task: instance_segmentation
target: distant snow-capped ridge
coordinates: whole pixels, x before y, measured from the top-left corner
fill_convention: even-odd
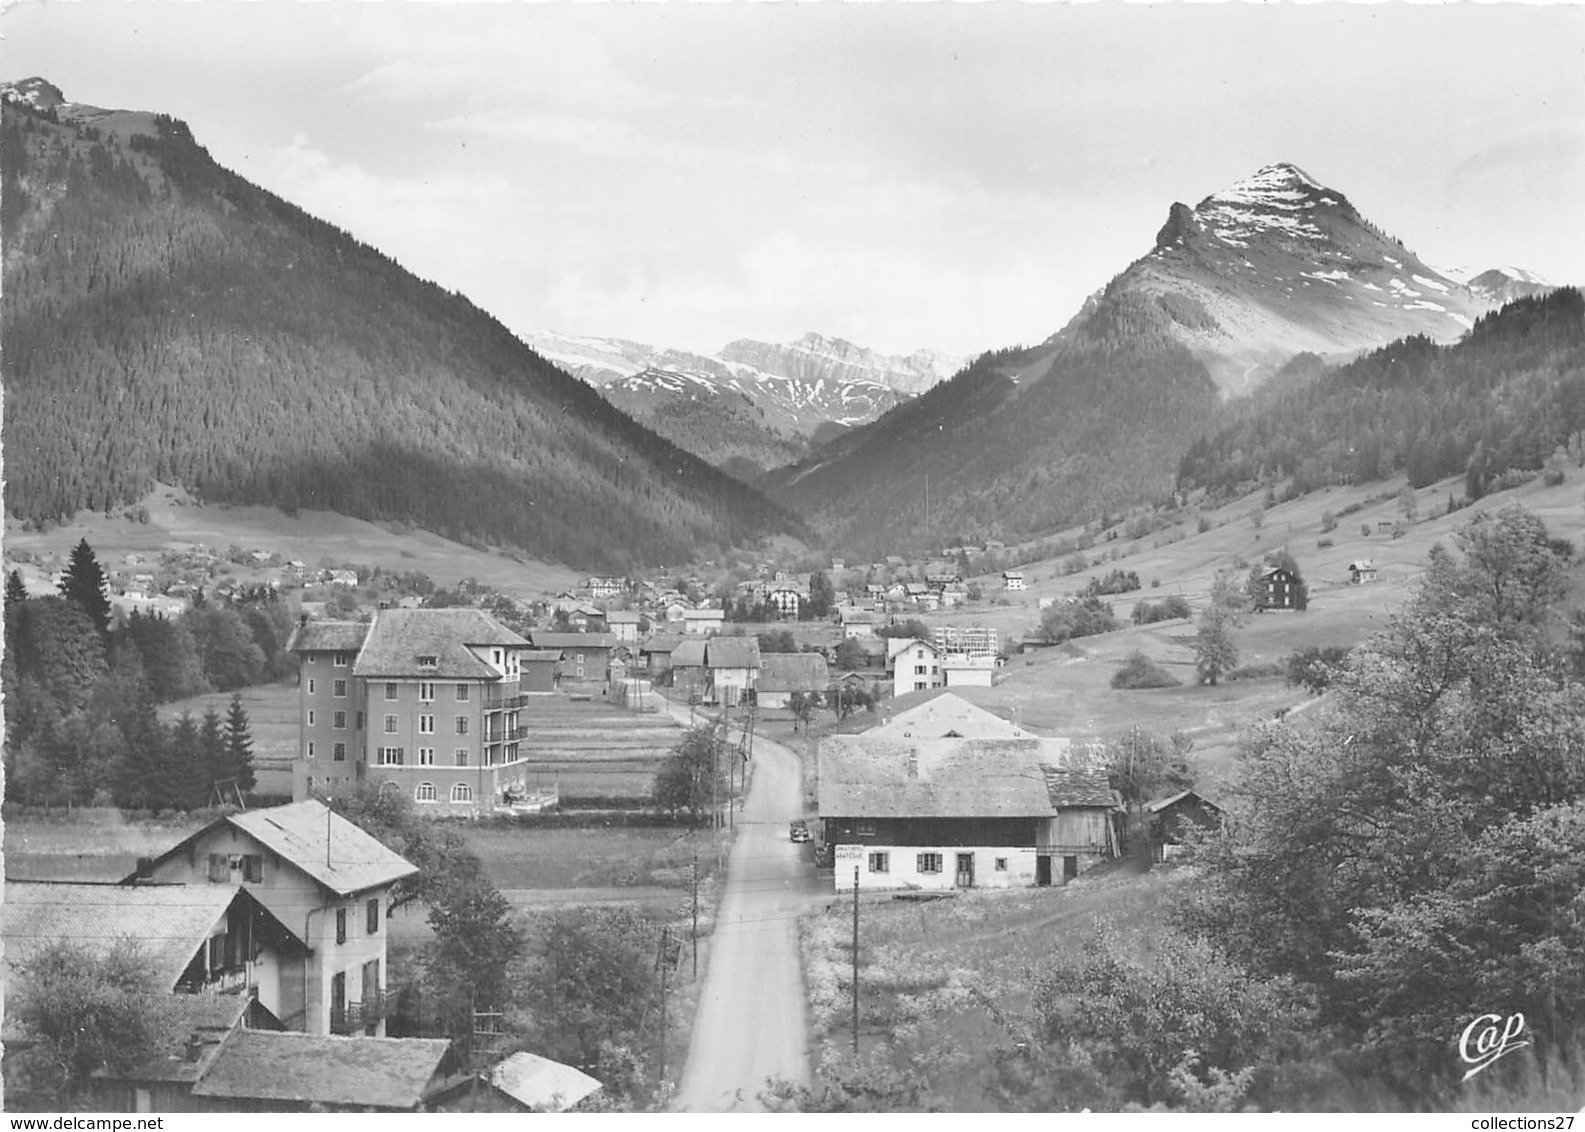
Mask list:
[[[1109,310],[1125,300],[1155,306],[1166,316],[1169,332],[1200,360],[1225,393],[1247,392],[1296,353],[1308,352],[1339,359],[1414,333],[1449,342],[1468,330],[1479,316],[1512,299],[1551,289],[1540,277],[1516,267],[1466,272],[1433,269],[1400,242],[1366,220],[1340,191],[1327,187],[1295,164],[1282,161],[1262,168],[1193,206],[1174,202],[1152,248],[1091,299],[1051,342],[1084,336],[1087,327],[1105,327]]]
[[[963,359],[925,349],[903,357],[882,354],[840,339],[812,332],[789,344],[772,344],[749,339],[734,340],[714,356],[652,346],[623,339],[546,333],[529,334],[525,340],[541,355],[589,383],[602,387],[608,398],[623,407],[652,406],[659,398],[694,399],[715,395],[741,395],[763,410],[770,427],[807,436],[826,423],[854,426],[873,419],[897,403],[944,381],[963,367]]]

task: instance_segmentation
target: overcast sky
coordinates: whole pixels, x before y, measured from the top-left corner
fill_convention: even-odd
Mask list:
[[[963,354],[1042,339],[1061,327],[1089,294],[1149,248],[1173,201],[1193,203],[1271,161],[1296,162],[1434,265],[1526,266],[1557,282],[1585,283],[1585,5],[1423,5],[687,4],[89,2],[18,4],[0,15],[2,77],[45,76],[77,102],[167,112],[186,120],[218,161],[375,245],[418,274],[464,293],[516,331],[550,329],[713,351],[737,336],[784,342],[812,329],[894,353],[929,347]]]

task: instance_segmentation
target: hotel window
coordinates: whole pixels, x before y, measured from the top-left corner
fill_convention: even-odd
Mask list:
[[[419,685],[419,700],[425,702],[429,702],[435,700],[435,685],[431,682],[421,682]]]
[[[452,787],[451,794],[451,801],[455,803],[471,802],[472,798],[472,791],[470,786],[465,783],[457,783]]]
[[[347,695],[347,681],[344,679],[338,679],[333,682],[333,696],[337,698],[345,698]]]
[[[1008,859],[1004,857],[997,857],[995,860],[995,871],[1000,872],[1006,872],[1008,867]]]
[[[310,760],[315,757],[315,745],[313,741],[310,741],[307,745],[307,756]]]
[[[336,911],[336,944],[345,944],[347,935],[347,910],[339,907]]]
[[[393,682],[389,682],[385,684],[384,697],[385,701],[394,701],[398,698],[397,689],[397,684]]]
[[[433,734],[435,727],[435,717],[432,715],[419,715],[419,734]]]
[[[346,744],[343,742],[337,742],[333,744],[333,761],[346,761]]]
[[[400,766],[405,764],[405,748],[399,747],[382,747],[377,750],[378,765],[387,766]]]
[[[345,729],[347,714],[345,710],[338,710],[333,712],[333,727],[336,729]]]
[[[467,702],[469,699],[469,685],[465,684],[456,684],[455,697],[457,702]]]
[[[358,711],[355,716],[355,729],[362,731],[364,728],[364,721],[365,719],[364,712]]]
[[[921,874],[939,874],[942,870],[943,855],[939,853],[920,853],[917,857],[917,872]]]
[[[876,824],[872,821],[862,821],[856,822],[856,835],[863,837],[873,837],[876,833]]]
[[[316,714],[314,710],[309,710],[307,713],[307,722],[308,726],[314,726],[316,721]]]
[[[433,669],[438,667],[438,656],[434,655],[419,655],[417,659],[418,666],[422,669]]]
[[[873,852],[868,855],[870,873],[889,873],[889,852]]]
[[[502,663],[502,650],[496,648],[493,653],[494,659],[494,663],[498,668]]]
[[[368,901],[366,907],[366,933],[371,935],[377,933],[379,929],[379,898],[373,898]],[[371,988],[365,988],[366,993]]]
[[[307,683],[307,691],[310,696],[316,693],[316,683],[314,679],[310,678]]]
[[[317,655],[310,653],[306,655],[306,662],[309,664],[316,664],[318,659]]]
[[[344,652],[337,652],[333,658],[333,665],[337,667],[344,667],[348,666],[349,660],[349,654]]]
[[[415,801],[422,803],[434,803],[437,799],[436,790],[434,784],[429,782],[418,783],[415,792]]]
[[[458,715],[455,719],[456,734],[462,735],[468,733],[468,724],[469,720],[467,716]]]
[[[422,747],[417,749],[418,759],[418,765],[430,766],[435,764],[435,748]]]
[[[467,767],[469,760],[469,748],[456,748],[454,752],[455,761],[455,765],[461,767]]]
[[[384,715],[384,733],[392,734],[397,732],[397,723],[398,717],[393,714]]]

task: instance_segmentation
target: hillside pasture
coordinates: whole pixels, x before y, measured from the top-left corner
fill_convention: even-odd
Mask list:
[[[299,690],[296,678],[278,683],[252,686],[237,691],[248,717],[253,746],[257,793],[264,796],[287,797],[291,795],[291,761],[297,757],[301,735],[298,716]],[[158,712],[161,721],[169,726],[185,711],[198,721],[211,707],[224,719],[229,709],[232,693],[217,693],[199,695],[160,706]]]

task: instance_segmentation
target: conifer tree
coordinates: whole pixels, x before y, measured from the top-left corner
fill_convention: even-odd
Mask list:
[[[189,712],[184,711],[172,726],[156,789],[151,790],[153,808],[191,809],[203,804],[208,799],[200,796],[207,788],[199,727]]]
[[[12,570],[7,576],[4,594],[4,606],[7,611],[28,598],[19,570]]]
[[[198,755],[202,770],[201,778],[205,796],[204,805],[214,801],[214,791],[216,783],[231,777],[228,771],[225,732],[220,713],[211,705],[205,712],[199,725],[198,742]]]
[[[224,743],[226,776],[235,779],[238,789],[245,793],[251,791],[256,783],[253,765],[253,744],[248,716],[242,704],[240,695],[234,694],[226,717]]]
[[[101,634],[107,633],[110,625],[111,610],[106,588],[106,580],[92,549],[84,537],[73,550],[59,588],[62,595],[82,607]]]

